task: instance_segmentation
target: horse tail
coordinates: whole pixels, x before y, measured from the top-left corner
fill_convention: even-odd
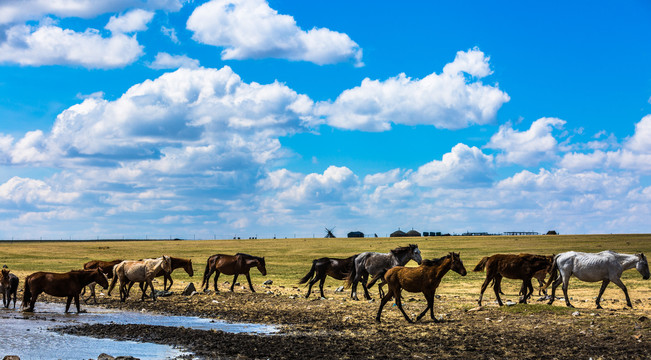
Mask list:
[[[211,257],[210,256],[207,260],[206,265],[203,276],[203,278],[201,286],[202,287],[207,284],[208,280],[208,276],[210,272],[210,261]]]
[[[347,289],[351,287],[354,279],[355,279],[356,275],[356,268],[355,261],[353,261],[353,265],[352,266],[351,271],[346,278],[345,288]]]
[[[300,279],[298,283],[301,284],[303,284],[309,281],[314,277],[317,260],[313,260],[312,266],[308,273],[302,278]]]
[[[473,270],[475,272],[483,271],[485,267],[486,263],[487,262],[489,257],[485,257],[480,260],[480,261]]]
[[[118,278],[117,274],[118,270],[119,264],[116,264],[113,268],[113,277],[111,283],[107,292],[107,294],[109,297],[111,293],[114,288]]]
[[[367,289],[369,289],[379,280],[384,279],[384,278],[386,274],[389,269],[385,269],[383,270],[374,276],[373,276],[371,280],[367,285]]]
[[[32,279],[28,276],[25,280],[24,283],[25,283],[23,295],[22,308],[27,308],[29,305],[31,301],[31,296],[32,296],[30,288],[30,279]]]
[[[557,258],[558,258],[560,254],[555,256],[554,257],[551,268],[550,273],[550,277],[547,283],[543,286],[541,290],[545,292],[549,285],[555,281],[559,274],[558,273]]]

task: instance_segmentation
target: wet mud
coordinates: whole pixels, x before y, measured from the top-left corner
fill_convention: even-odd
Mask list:
[[[329,299],[302,298],[303,289],[287,289],[280,287],[266,287],[262,292],[254,293],[244,290],[188,296],[174,295],[153,301],[129,300],[123,304],[114,298],[100,297],[98,305],[118,309],[143,311],[174,315],[198,316],[215,319],[277,325],[280,331],[272,335],[227,333],[221,331],[192,329],[180,327],[121,324],[89,324],[59,328],[62,333],[115,339],[141,341],[178,346],[202,358],[219,359],[301,359],[309,358],[332,359],[394,359],[399,358],[422,359],[559,359],[563,358],[594,359],[651,359],[651,300],[636,304],[636,309],[624,309],[621,302],[602,302],[605,310],[597,310],[587,301],[580,304],[578,309],[544,305],[543,303],[498,307],[492,304],[477,309],[475,299],[441,295],[435,302],[435,315],[440,322],[433,322],[429,316],[414,324],[407,323],[397,308],[390,303],[384,308],[381,324],[375,322],[378,302],[350,301],[345,294],[335,294]],[[414,318],[426,305],[421,296],[410,294],[403,299],[405,310]]]

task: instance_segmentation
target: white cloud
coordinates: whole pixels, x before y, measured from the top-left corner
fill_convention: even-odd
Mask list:
[[[50,204],[61,203],[70,203],[79,197],[79,193],[69,192],[59,192],[55,191],[47,184],[44,181],[17,177],[13,177],[5,183],[0,185],[0,201],[8,201],[19,204],[23,203],[34,204],[38,205],[44,203]]]
[[[636,152],[641,153],[651,154],[651,115],[646,115],[635,126],[635,131],[634,135],[630,138],[626,144],[626,148]]]
[[[313,62],[320,65],[354,60],[359,67],[361,64],[362,50],[348,35],[323,28],[314,28],[306,32],[298,27],[292,16],[279,14],[264,0],[212,0],[196,8],[187,21],[187,28],[194,32],[193,39],[199,42],[224,48],[221,59],[244,59],[277,58]]]
[[[95,30],[89,29],[82,33],[49,25],[34,28],[26,25],[16,25],[6,30],[6,40],[0,44],[0,63],[7,62],[28,66],[53,65],[66,65],[81,66],[89,68],[112,68],[125,66],[133,62],[142,55],[142,47],[135,38],[120,34],[115,34],[109,38],[104,38]]]
[[[176,44],[180,44],[176,31],[174,28],[170,28],[163,26],[161,26],[161,31],[165,36],[169,37],[172,42]]]
[[[306,176],[298,183],[280,192],[277,196],[279,200],[289,207],[308,204],[314,205],[324,203],[340,202],[357,196],[356,192],[351,190],[358,186],[359,181],[356,175],[347,167],[342,167],[330,166],[321,174],[313,173]]]
[[[154,12],[140,9],[134,9],[120,16],[112,16],[105,28],[109,30],[113,33],[128,33],[147,30],[147,24],[154,18]]]
[[[163,52],[159,52],[156,56],[154,61],[149,66],[150,68],[155,69],[167,69],[190,68],[198,68],[200,65],[198,60],[189,57],[185,55],[173,55]]]
[[[364,184],[372,186],[385,185],[397,182],[403,175],[404,171],[400,169],[394,169],[389,171],[380,173],[372,174],[368,175],[364,177]]]
[[[420,80],[408,78],[404,73],[384,81],[364,79],[360,86],[342,92],[334,103],[324,102],[319,104],[319,111],[328,125],[345,129],[371,131],[385,131],[391,129],[391,124],[418,125],[430,125],[443,129],[460,129],[475,124],[483,125],[493,122],[498,109],[511,98],[496,87],[484,85],[480,82],[466,79],[464,72],[480,77],[490,74],[488,59],[479,49],[473,49],[466,52],[458,52],[453,63],[446,65],[442,74],[433,73]]]
[[[441,161],[435,160],[420,167],[411,177],[414,182],[419,185],[425,187],[435,187],[440,186],[454,188],[483,187],[488,185],[492,182],[493,172],[493,159],[491,155],[483,154],[481,150],[476,147],[470,147],[461,143],[454,146],[449,153],[444,154]]]
[[[555,159],[557,156],[557,142],[551,133],[554,128],[560,129],[566,122],[563,120],[555,118],[541,118],[532,123],[530,129],[522,132],[512,129],[509,124],[501,126],[498,132],[492,136],[490,141],[485,147],[504,151],[496,157],[498,162],[512,163],[527,166],[535,165],[543,161]]]
[[[6,24],[17,23],[32,20],[37,20],[46,15],[52,15],[63,18],[66,17],[72,17],[91,18],[104,13],[120,12],[127,9],[138,8],[153,10],[162,9],[160,10],[177,11],[182,7],[184,0],[67,0],[63,1],[51,0],[3,0],[0,4],[0,24]]]

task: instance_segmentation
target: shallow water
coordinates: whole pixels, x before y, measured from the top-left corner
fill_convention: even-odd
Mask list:
[[[196,317],[174,316],[161,315],[144,312],[121,311],[90,306],[83,306],[80,314],[72,313],[64,314],[65,305],[61,304],[37,302],[34,313],[24,313],[20,311],[20,303],[15,310],[0,308],[0,324],[3,334],[3,339],[0,343],[0,356],[9,355],[18,355],[23,359],[96,359],[102,352],[113,356],[128,355],[143,359],[171,359],[187,353],[169,346],[147,343],[143,343],[58,334],[47,329],[58,326],[91,323],[140,324],[190,328],[204,330],[214,329],[234,333],[247,333],[270,334],[279,331],[275,326],[243,323],[232,323]]]

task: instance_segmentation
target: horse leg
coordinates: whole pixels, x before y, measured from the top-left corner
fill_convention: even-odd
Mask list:
[[[313,285],[320,279],[317,277],[315,277],[309,281],[308,284],[308,288],[305,296],[306,300],[310,295],[312,290]]]
[[[362,286],[364,290],[364,295],[366,300],[371,300],[372,298],[368,290],[367,283],[368,279],[365,275],[361,280]]]
[[[169,291],[171,288],[173,284],[173,281],[170,274],[165,273],[164,276],[164,291]],[[167,284],[166,286],[168,278],[170,283],[169,287],[168,289]]]
[[[155,291],[153,287],[153,284],[151,279],[147,280],[146,279],[145,289],[146,289],[148,285],[151,291],[151,294],[153,301],[156,301],[156,296]],[[143,289],[143,300],[144,302],[145,293]]]
[[[357,285],[359,280],[356,278],[355,278],[352,283],[351,298],[353,300],[359,300],[357,296]]]
[[[73,298],[72,296],[68,296],[66,302],[65,313],[68,313],[70,305],[71,305],[72,298]]]
[[[521,291],[520,292],[522,297],[520,298],[519,303],[527,304],[526,303],[530,293],[533,293],[533,287],[531,281],[531,279],[524,279],[521,287]]]
[[[233,281],[231,285],[230,290],[232,292],[234,292],[234,287],[237,280],[239,274],[236,273],[234,276]]]
[[[28,310],[29,312],[33,312],[35,304],[37,298],[40,294],[40,292],[33,292],[32,295],[30,302],[30,305]]]
[[[481,287],[480,294],[478,301],[479,306],[481,306],[483,295],[490,282],[492,279],[493,278],[488,276],[490,275],[488,273],[487,276],[484,282]]]
[[[381,299],[380,306],[377,313],[376,318],[376,322],[380,323],[381,322],[380,318],[382,310],[386,303],[393,297],[391,289],[389,289],[388,293]]]
[[[80,312],[80,305],[79,296],[78,294],[74,296],[74,300],[78,315]]]
[[[627,288],[621,280],[621,279],[618,278],[610,280],[622,289],[625,295],[627,303],[627,307],[628,306],[632,308],[633,307],[628,293]]]
[[[600,300],[606,288],[610,281],[610,280],[605,279],[607,280],[603,280],[599,293],[596,300],[597,309],[602,309],[602,307],[600,304]]]
[[[219,292],[218,287],[218,279],[221,273],[220,271],[216,270],[215,271],[214,284],[214,288],[215,292]]]
[[[563,277],[563,286],[562,288],[565,300],[566,306],[574,308],[574,306],[570,304],[569,299],[568,293],[567,293],[569,282],[570,276],[566,276],[568,277]]]
[[[552,287],[552,291],[550,297],[550,301],[549,299],[548,305],[552,305],[555,299],[555,293],[556,289],[560,284],[562,281],[562,275],[561,275],[553,282]]]
[[[324,275],[320,280],[319,285],[320,290],[321,298],[325,298],[323,287],[325,282],[326,278]]]
[[[93,283],[89,285],[90,293],[90,295],[88,299],[87,300],[91,299],[89,298],[92,297],[95,305],[96,304],[97,304],[95,288],[96,287],[96,283]],[[86,301],[85,302],[86,304]]]
[[[395,298],[396,304],[402,313],[405,318],[409,323],[413,323],[413,322],[409,317],[404,310],[402,306],[401,299],[401,289],[398,289],[395,293]]]
[[[493,286],[497,301],[499,305],[499,306],[503,306],[503,304],[501,300],[499,292],[501,288],[501,281],[502,277],[500,274],[496,274],[494,280],[494,284]]]
[[[433,294],[424,294],[426,298],[427,303],[427,307],[417,316],[416,321],[418,321],[424,316],[425,316],[428,310],[432,309],[432,319],[437,323],[437,319],[433,316],[433,298],[434,298]]]
[[[383,277],[382,280],[378,285],[378,289],[380,298],[384,297],[384,293],[383,289],[382,289],[385,284],[387,284]]]
[[[248,282],[250,288],[252,292],[256,292],[255,291],[252,285],[250,277],[250,274],[248,272],[244,275],[246,275],[246,278]]]

